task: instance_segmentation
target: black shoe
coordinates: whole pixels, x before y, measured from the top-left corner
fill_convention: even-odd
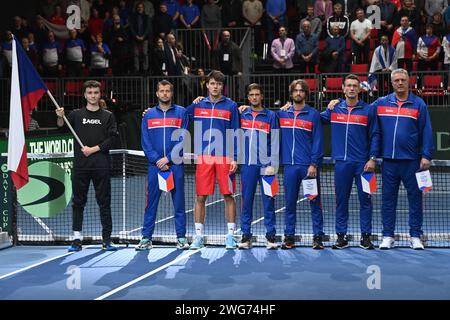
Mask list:
[[[371,250],[374,249],[374,246],[371,241],[370,236],[369,234],[362,234],[361,240],[360,243],[360,247],[367,250]]]
[[[241,242],[238,246],[239,249],[250,249],[252,246],[252,237],[248,235],[243,235],[242,238]]]
[[[324,249],[323,240],[322,236],[318,235],[317,235],[313,237],[313,243],[312,248],[316,250],[319,250]]]
[[[291,249],[295,247],[295,237],[293,236],[285,236],[284,241],[284,242],[281,247],[281,249]]]
[[[338,237],[336,242],[332,247],[332,249],[343,249],[349,247],[349,244],[347,238],[345,234],[338,234]]]

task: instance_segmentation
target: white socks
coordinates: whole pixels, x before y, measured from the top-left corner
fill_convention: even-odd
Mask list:
[[[228,235],[234,235],[234,234],[236,227],[236,223],[227,223],[228,233]]]
[[[205,226],[201,223],[195,223],[195,231],[196,235],[201,236],[203,235],[203,226]]]
[[[74,231],[74,239],[84,240],[83,239],[83,237],[81,231]]]

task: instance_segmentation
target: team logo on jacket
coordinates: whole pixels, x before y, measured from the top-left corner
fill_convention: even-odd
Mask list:
[[[101,123],[100,119],[89,119],[83,118],[83,124],[101,124]]]

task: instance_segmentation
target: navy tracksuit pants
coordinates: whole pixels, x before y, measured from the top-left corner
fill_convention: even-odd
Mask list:
[[[258,181],[259,181],[261,190],[261,197],[263,202],[264,212],[264,224],[266,228],[266,236],[275,236],[276,232],[275,227],[275,221],[276,223],[274,205],[275,199],[264,194],[261,171],[261,166],[253,165],[242,165],[240,170],[241,176],[242,203],[241,220],[241,229],[244,236],[251,236],[251,225],[252,221],[253,203]]]
[[[409,218],[410,236],[419,238],[422,234],[423,210],[422,192],[418,187],[415,173],[420,169],[420,159],[416,160],[398,160],[384,159],[382,165],[382,212],[383,236],[394,237],[396,217],[396,211],[400,181],[404,184],[407,194],[409,206]]]
[[[307,175],[309,165],[284,165],[284,184],[286,208],[285,223],[285,230],[284,232],[286,236],[295,236],[296,214],[296,210],[299,192],[302,181]],[[310,201],[313,232],[314,236],[323,235],[323,218],[321,201],[320,190],[319,170],[317,170],[318,196]]]
[[[364,170],[365,163],[361,162],[345,161],[336,161],[335,170],[335,183],[336,205],[336,233],[346,234],[347,232],[349,212],[349,200],[353,185],[353,181],[355,181],[357,187],[360,206],[360,223],[361,233],[371,234],[372,228],[372,204],[371,195],[362,191],[361,175]]]
[[[160,171],[156,165],[150,165],[148,169],[148,180],[147,201],[147,205],[145,209],[144,220],[142,232],[142,236],[151,240],[154,230],[159,200],[162,192],[159,188],[158,177],[158,172]],[[174,209],[176,233],[178,238],[185,237],[186,229],[186,219],[184,195],[184,165],[171,165],[169,169],[173,172],[174,178],[174,188],[171,192]]]

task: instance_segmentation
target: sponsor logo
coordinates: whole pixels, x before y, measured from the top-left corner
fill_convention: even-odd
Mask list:
[[[83,118],[83,124],[101,124],[101,121],[98,119],[89,119]]]

